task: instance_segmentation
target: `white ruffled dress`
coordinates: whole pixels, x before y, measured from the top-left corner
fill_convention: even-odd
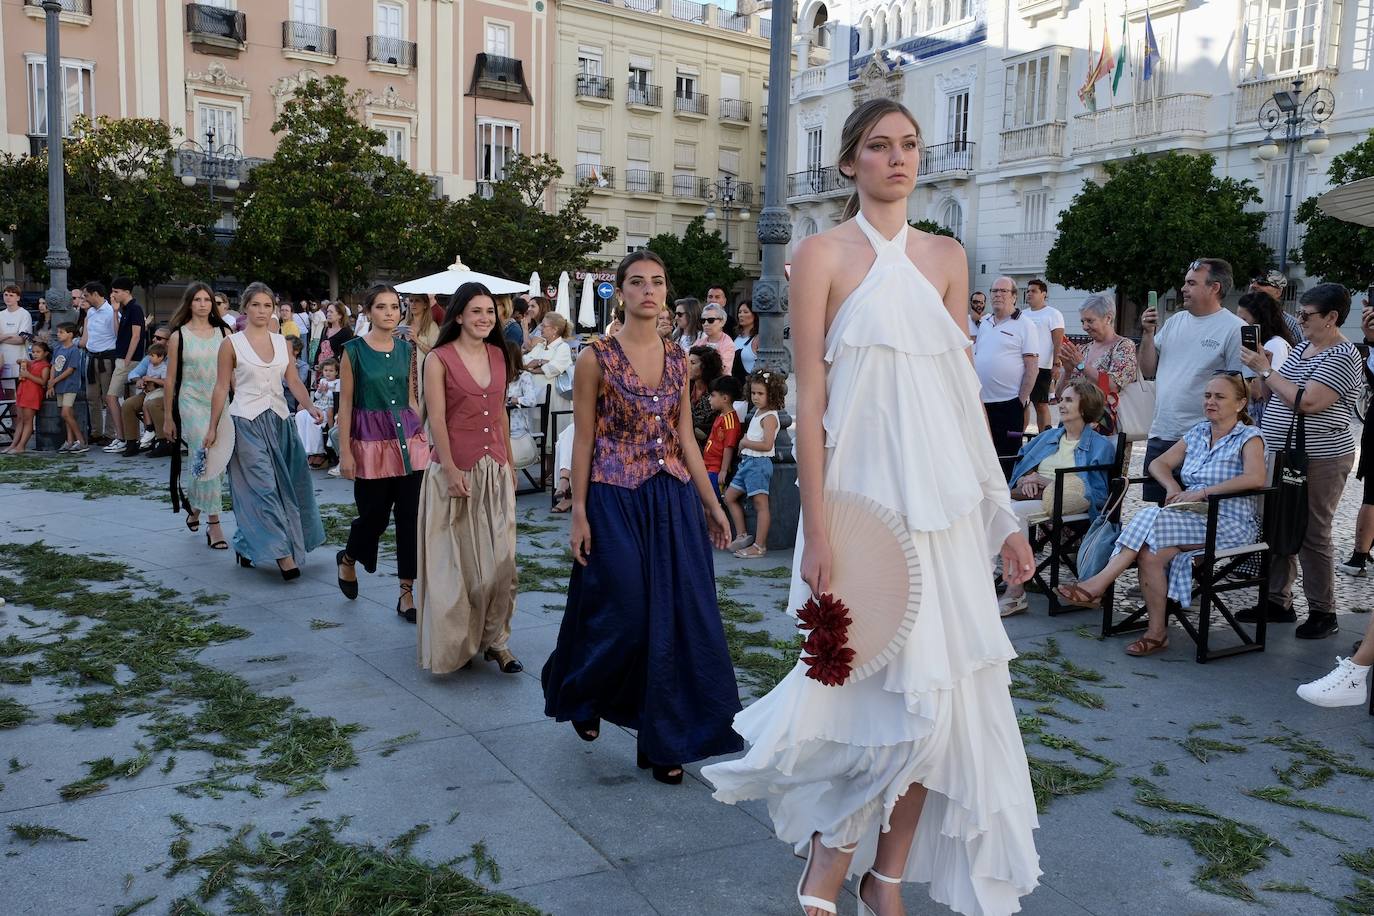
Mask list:
[[[1009,693],[1008,661],[1016,655],[998,615],[988,559],[1018,527],[979,399],[980,384],[965,351],[971,342],[949,316],[937,291],[905,255],[907,228],[888,241],[860,214],[855,220],[876,249],[876,260],[866,277],[839,308],[826,339],[827,384],[825,489],[860,493],[904,515],[919,555],[923,584],[919,615],[906,644],[886,668],[862,680],[831,688],[807,677],[800,663],[774,690],[738,714],[733,725],[751,746],[744,757],[704,768],[721,802],[765,798],[778,836],[804,854],[813,832],[829,847],[858,845],[849,873],[862,874],[874,863],[880,825],[886,831],[893,806],[914,783],[929,790],[903,880],[929,883],[931,897],[962,914],[1009,914],[1020,910],[1019,899],[1035,888],[1040,871],[1032,834],[1038,823],[1025,754]],[[799,527],[789,605],[798,609],[811,594],[799,575],[803,544]]]

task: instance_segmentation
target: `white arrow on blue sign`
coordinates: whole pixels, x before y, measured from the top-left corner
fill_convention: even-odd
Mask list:
[[[611,299],[614,289],[610,282],[603,281],[597,285],[596,290],[598,296],[603,299]]]

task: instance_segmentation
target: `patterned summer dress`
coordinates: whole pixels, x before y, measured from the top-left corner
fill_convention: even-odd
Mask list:
[[[180,367],[181,381],[177,401],[180,419],[180,435],[187,445],[189,454],[194,456],[203,445],[209,426],[212,393],[216,382],[218,351],[224,337],[218,328],[205,338],[199,337],[184,325],[180,330]],[[186,492],[192,510],[216,515],[222,511],[222,495],[225,481],[224,474],[203,480],[189,473],[189,485]]]

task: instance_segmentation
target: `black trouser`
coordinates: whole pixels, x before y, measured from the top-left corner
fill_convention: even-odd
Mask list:
[[[355,479],[354,486],[358,516],[351,524],[346,550],[348,556],[371,572],[375,572],[380,539],[394,515],[396,534],[397,576],[403,580],[413,580],[417,574],[417,535],[419,503],[423,473],[417,471],[405,476],[373,479]]]
[[[1019,397],[1000,402],[985,402],[984,406],[997,456],[1013,456],[1017,455],[1023,443],[1023,434],[1026,426],[1025,407]]]
[[[1153,479],[1149,471],[1150,464],[1157,458],[1162,455],[1175,445],[1178,440],[1170,440],[1153,437],[1148,439],[1144,459],[1144,473],[1147,479],[1142,488],[1142,499],[1147,502],[1151,502],[1162,505],[1166,497],[1166,492],[1163,486]],[[1175,473],[1175,478],[1179,479],[1180,468]]]

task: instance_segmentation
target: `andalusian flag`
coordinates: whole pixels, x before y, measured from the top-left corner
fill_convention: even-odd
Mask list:
[[[1123,13],[1122,26],[1122,34],[1115,65],[1115,72],[1111,84],[1113,98],[1117,95],[1119,85],[1127,67],[1127,60],[1126,56],[1128,43],[1127,22]]]
[[[1147,82],[1153,77],[1156,62],[1160,59],[1160,50],[1152,26],[1148,10],[1146,12],[1142,78]]]

